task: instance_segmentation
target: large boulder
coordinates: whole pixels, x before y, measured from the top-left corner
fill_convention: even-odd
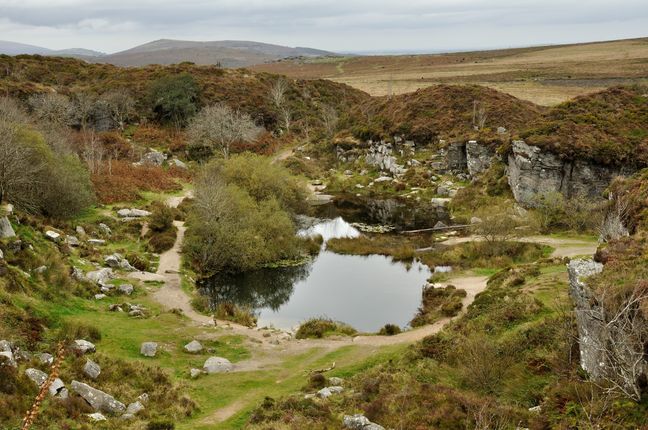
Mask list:
[[[25,370],[25,375],[39,387],[40,387],[45,383],[48,378],[48,374],[38,369],[33,368],[29,368]],[[61,379],[56,378],[49,387],[48,391],[51,396],[67,397],[67,391],[65,385]]]
[[[119,269],[127,271],[135,271],[136,269],[130,264],[128,260],[118,253],[115,253],[104,257],[104,262],[110,267],[115,269]]]
[[[167,157],[164,153],[157,151],[153,150],[143,155],[139,163],[137,164],[142,164],[155,165],[159,166],[163,164]]]
[[[233,365],[228,359],[220,357],[209,357],[205,362],[203,368],[204,372],[208,374],[229,372],[233,370]]]
[[[8,217],[4,216],[0,218],[0,238],[7,238],[14,237],[16,236],[15,232],[10,223]]]
[[[45,233],[45,237],[49,240],[53,242],[59,242],[61,238],[61,234],[52,230],[47,230]]]
[[[97,411],[107,413],[113,415],[120,415],[124,413],[127,407],[122,403],[118,401],[112,396],[100,390],[94,388],[84,383],[77,381],[72,381],[71,386],[72,390],[78,394],[92,407]]]
[[[558,192],[569,198],[577,196],[596,198],[602,198],[605,190],[616,176],[633,174],[633,170],[627,167],[618,168],[596,164],[582,159],[577,159],[573,161],[564,159],[553,153],[544,150],[536,146],[528,145],[523,141],[513,141],[512,150],[508,158],[508,179],[510,187],[517,202],[527,207],[537,206],[539,196]]]

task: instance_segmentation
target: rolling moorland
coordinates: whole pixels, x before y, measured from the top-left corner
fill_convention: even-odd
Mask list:
[[[527,81],[531,96],[514,96],[515,71],[496,72],[486,64],[542,55],[543,49],[463,54],[476,59],[475,70],[489,71],[464,81],[454,68],[451,77],[414,91],[382,96],[358,90],[361,75],[379,81],[362,58],[300,64],[281,62],[266,66],[290,77],[264,71],[185,64],[128,68],[58,57],[0,56],[0,303],[0,428],[67,429],[519,429],[635,429],[648,427],[648,284],[648,95],[639,54],[626,57],[620,81],[611,79],[610,58],[594,60],[595,44],[585,46],[579,73],[593,73],[595,63],[607,66],[566,91],[543,81],[557,71],[538,59],[542,83]],[[332,256],[384,256],[387,266],[430,268],[417,308],[404,325],[386,320],[373,332],[321,315],[308,315],[295,329],[257,325],[263,303],[287,303],[302,271]],[[224,286],[215,299],[204,285],[226,276],[282,273],[237,302]],[[300,234],[339,214],[352,234]],[[372,301],[354,303],[352,290],[334,297],[335,303],[371,307]],[[319,75],[314,67],[346,73],[357,66],[358,78]],[[640,51],[645,41],[612,42]],[[454,55],[424,57],[448,63]],[[549,86],[543,103],[539,90]]]
[[[301,79],[325,78],[350,85],[375,96],[406,93],[437,84],[474,84],[486,86],[544,106],[555,105],[577,96],[598,91],[611,86],[641,82],[645,84],[648,77],[648,39],[637,39],[555,46],[549,46],[431,55],[332,57],[308,59],[290,59],[253,66],[254,70],[282,74]]]

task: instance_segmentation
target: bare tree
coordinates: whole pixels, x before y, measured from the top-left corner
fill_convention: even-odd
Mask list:
[[[326,104],[320,105],[322,123],[324,127],[326,133],[329,137],[333,135],[337,129],[339,121],[339,117],[337,112],[335,108]]]
[[[105,153],[104,148],[97,138],[93,130],[85,133],[83,141],[83,149],[81,155],[91,173],[99,173]],[[112,169],[112,163],[108,166]]]
[[[74,93],[73,106],[74,117],[82,132],[85,134],[93,118],[97,105],[97,100],[95,96],[85,91]]]
[[[135,100],[127,89],[118,89],[102,94],[100,99],[107,107],[112,119],[118,126],[119,130],[123,131],[125,127],[126,122],[132,118],[135,112]]]
[[[286,94],[289,89],[289,85],[285,79],[279,78],[270,89],[270,99],[279,112],[281,117],[281,120],[286,131],[289,132],[290,130],[292,119],[292,112],[287,99]]]
[[[48,93],[44,94],[36,94],[29,97],[28,103],[35,117],[44,122],[55,125],[60,127],[69,126],[73,119],[74,108],[69,98],[64,95],[56,93]]]
[[[511,240],[520,234],[516,228],[521,224],[520,219],[517,215],[513,214],[511,209],[505,207],[491,206],[480,209],[475,214],[481,221],[471,226],[473,233],[481,237],[487,242],[491,243],[505,242]]]
[[[255,140],[261,132],[262,128],[255,124],[250,115],[231,108],[224,104],[216,104],[202,109],[191,121],[188,127],[188,135],[189,141],[192,146],[205,146],[221,152],[224,158],[228,158],[230,153],[231,146],[237,142],[250,142]]]
[[[602,379],[605,384],[604,388],[606,392],[619,394],[635,401],[641,401],[641,379],[645,377],[648,367],[645,348],[648,343],[648,319],[644,312],[648,302],[648,282],[640,281],[632,290],[620,297],[611,297],[610,289],[602,289],[602,291],[593,291],[594,299],[600,306],[593,306],[588,310],[589,318],[597,324],[600,335],[595,344],[602,356],[603,366]]]

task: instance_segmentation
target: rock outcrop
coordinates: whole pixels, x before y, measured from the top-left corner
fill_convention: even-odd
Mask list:
[[[13,229],[9,220],[5,215],[4,217],[0,217],[0,238],[6,238],[15,237],[16,235],[14,230]]]
[[[467,143],[465,147],[466,153],[466,163],[468,172],[472,176],[478,175],[490,167],[495,156],[495,152],[491,146],[484,145],[472,140]]]
[[[569,198],[574,196],[595,197],[602,197],[602,193],[616,176],[631,174],[630,170],[626,171],[622,168],[617,168],[594,164],[585,160],[579,160],[571,161],[562,159],[557,155],[535,146],[528,145],[523,141],[514,141],[512,145],[512,151],[508,159],[508,181],[516,201],[524,206],[533,207],[536,203],[537,197],[551,193],[558,192]]]
[[[94,388],[84,383],[76,381],[72,381],[71,386],[72,390],[78,394],[92,407],[97,411],[98,411],[114,415],[122,415],[126,410],[126,406],[122,403],[118,401],[112,396],[100,390]]]
[[[603,265],[592,260],[575,259],[569,263],[568,269],[570,284],[569,291],[575,306],[576,320],[578,329],[581,367],[595,378],[601,378],[604,374],[604,361],[602,347],[605,341],[602,333],[603,327],[600,321],[596,320],[592,316],[600,312],[599,304],[593,300],[592,292],[583,281],[584,278],[600,273],[603,269]]]

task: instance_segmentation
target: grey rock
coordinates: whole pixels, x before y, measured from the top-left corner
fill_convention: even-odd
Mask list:
[[[118,286],[118,290],[122,293],[129,296],[133,293],[134,289],[133,285],[129,284],[122,284]]]
[[[102,239],[98,239],[92,238],[87,240],[87,243],[93,245],[105,245],[106,241]]]
[[[154,342],[145,342],[141,344],[140,352],[141,354],[147,357],[154,357],[157,353],[158,344]]]
[[[133,208],[129,209],[122,209],[117,212],[118,215],[123,218],[137,218],[146,217],[151,215],[151,212],[144,210]]]
[[[36,356],[41,364],[44,364],[49,365],[53,364],[54,358],[52,354],[46,353],[41,353],[36,355]]]
[[[73,267],[72,270],[72,275],[71,273],[72,278],[80,282],[84,282],[88,281],[88,279],[85,274],[82,270],[76,267]]]
[[[115,253],[105,257],[104,262],[110,267],[115,269],[119,269],[127,271],[133,271],[137,270],[119,253]]]
[[[199,377],[203,372],[201,369],[193,368],[191,369],[190,370],[190,377],[193,379],[195,379]]]
[[[120,419],[126,421],[135,419],[135,416],[132,414],[130,414],[126,413],[120,417]]]
[[[344,382],[345,381],[341,378],[337,377],[330,377],[328,380],[330,384],[334,385],[335,386],[342,386]]]
[[[233,365],[228,359],[220,357],[211,357],[206,360],[204,364],[203,369],[207,374],[220,373],[229,372],[233,369]]]
[[[110,228],[110,227],[103,223],[100,223],[98,226],[102,233],[107,236],[111,236],[112,235],[112,231]]]
[[[80,246],[80,242],[78,238],[76,236],[68,235],[66,237],[66,242],[69,246],[76,247]]]
[[[89,272],[85,275],[88,280],[102,286],[104,285],[114,277],[113,269],[109,268],[103,268],[98,270]]]
[[[0,352],[12,352],[13,348],[13,347],[12,343],[6,340],[0,340]]]
[[[466,144],[462,142],[456,142],[454,143],[450,143],[446,150],[446,166],[449,171],[456,172],[462,172],[467,170],[467,165]]]
[[[166,159],[166,155],[161,152],[153,150],[143,155],[139,163],[140,164],[144,164],[155,165],[159,166],[163,164]]]
[[[176,159],[175,158],[169,161],[169,165],[182,169],[187,169],[187,164],[181,161],[182,160]]]
[[[120,415],[124,413],[127,407],[122,403],[118,401],[112,396],[100,390],[94,388],[84,383],[76,381],[72,381],[71,386],[72,390],[78,394],[93,408],[98,411],[114,415]]]
[[[507,129],[505,127],[501,127],[501,126],[497,128],[497,133],[500,134],[505,134],[507,133]]]
[[[38,369],[33,368],[29,368],[25,370],[25,375],[33,382],[39,387],[47,380],[48,376],[46,373]]]
[[[97,352],[96,351],[96,346],[92,343],[88,341],[82,339],[78,339],[73,342],[72,346],[74,350],[82,354],[91,353]]]
[[[60,240],[61,236],[61,234],[51,230],[47,230],[45,233],[45,238],[49,240],[54,242],[58,242]]]
[[[49,388],[49,394],[52,396],[58,396],[63,398],[67,398],[68,393],[62,380],[58,378],[56,378],[52,383]]]
[[[203,347],[201,343],[195,340],[192,340],[192,341],[185,345],[184,348],[185,351],[191,353],[197,353],[203,350]]]
[[[86,235],[86,233],[85,229],[81,226],[76,226],[75,230],[77,234],[81,235],[82,236]]]
[[[0,260],[4,259],[4,254],[2,250],[0,248]]]
[[[90,414],[87,414],[87,415],[91,421],[96,422],[105,421],[107,420],[105,416],[102,414],[98,412]]]
[[[491,166],[495,153],[491,146],[480,144],[476,141],[469,141],[466,145],[466,159],[467,169],[470,175],[474,176],[486,170]]]
[[[148,393],[144,393],[139,396],[138,396],[137,400],[143,404],[146,405],[149,401],[149,397]]]
[[[604,191],[616,176],[624,176],[632,174],[634,170],[629,165],[622,168],[616,168],[595,164],[585,160],[563,160],[559,156],[535,146],[528,145],[523,141],[513,141],[512,150],[508,158],[508,181],[516,201],[526,207],[532,207],[537,206],[539,196],[557,192],[568,198],[578,196],[602,199]]]
[[[101,369],[99,365],[93,361],[89,359],[87,359],[83,369],[84,374],[92,379],[96,379],[100,375],[101,371]]]
[[[45,265],[41,266],[40,266],[34,269],[34,273],[41,274],[47,271],[47,266],[43,266]]]
[[[127,406],[126,414],[136,415],[140,412],[145,409],[144,405],[141,402],[138,401],[131,403]]]
[[[600,273],[603,269],[603,265],[592,260],[574,259],[568,264],[569,284],[569,291],[575,306],[576,321],[579,335],[580,361],[581,367],[595,379],[599,379],[605,376],[605,358],[604,347],[606,342],[604,322],[592,318],[592,314],[600,312],[600,305],[594,298],[592,292],[584,282],[584,278]]]
[[[373,423],[367,418],[360,414],[355,415],[345,415],[343,419],[343,423],[344,427],[350,430],[383,430],[385,428],[377,424]]]
[[[0,238],[6,238],[15,237],[16,235],[14,230],[7,216],[2,216],[4,217],[0,217]]]
[[[102,293],[98,294],[95,294],[94,296],[95,300],[101,300],[107,297],[107,295]]]
[[[4,360],[4,365],[6,365],[12,367],[17,367],[17,364],[14,357],[13,353],[10,351],[0,351],[0,364],[1,362],[2,364]]]
[[[447,205],[451,200],[450,198],[432,198],[430,201],[432,205],[438,208],[445,208]]]
[[[484,221],[481,218],[473,216],[470,220],[470,224],[480,224]]]

